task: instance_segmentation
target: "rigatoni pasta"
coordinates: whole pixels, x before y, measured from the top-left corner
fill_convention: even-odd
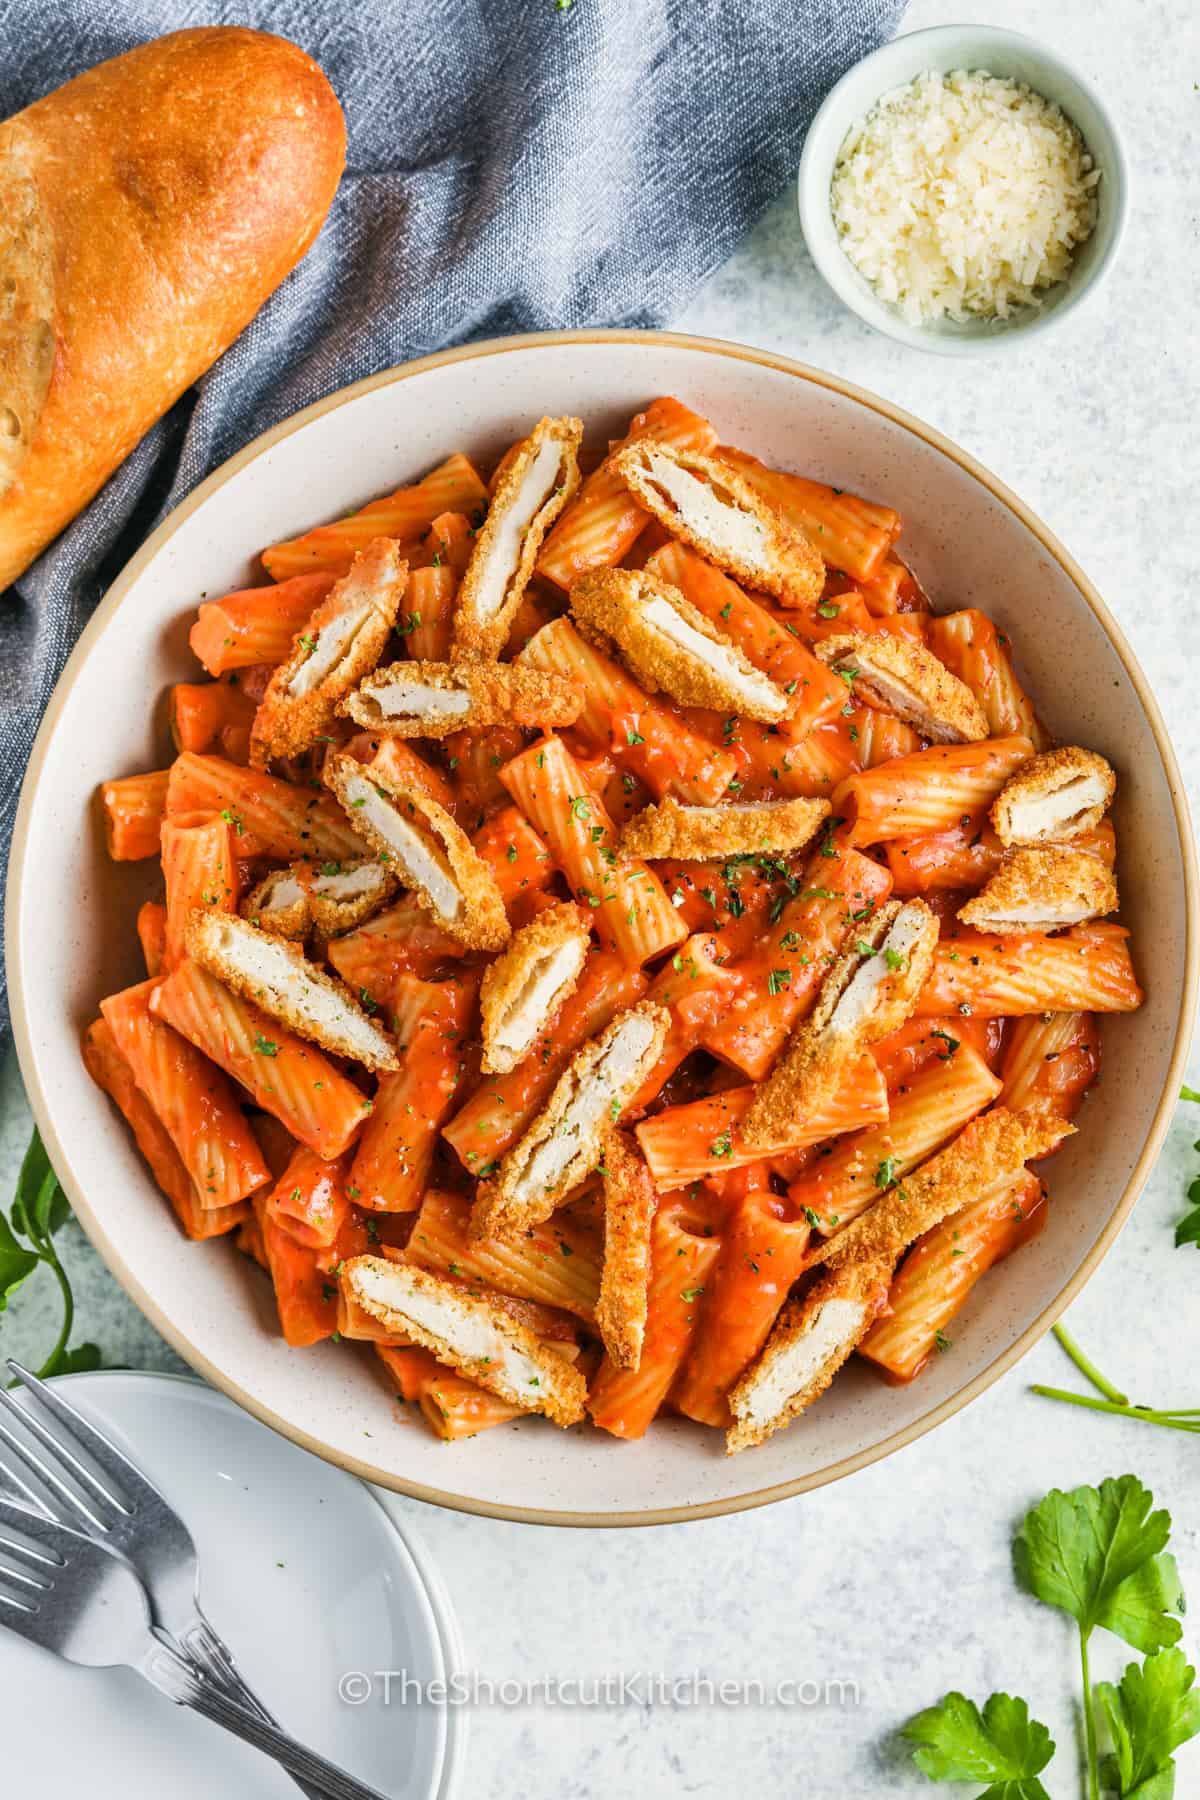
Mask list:
[[[984,610],[933,611],[886,496],[864,496],[762,461],[675,397],[655,398],[616,441],[580,451],[584,421],[535,416],[492,467],[460,449],[344,517],[265,549],[266,582],[200,602],[188,640],[203,673],[182,670],[167,699],[174,758],[103,784],[98,801],[110,856],[162,870],[128,931],[144,979],[105,999],[81,1046],[188,1237],[234,1239],[272,1286],[282,1338],[298,1350],[341,1339],[448,1443],[536,1414],[637,1439],[664,1409],[749,1449],[808,1409],[854,1352],[894,1382],[918,1376],[985,1271],[1036,1236],[1047,1209],[1041,1162],[1085,1116],[1108,1014],[1134,1009],[1142,995],[1118,905],[1113,767],[1092,748],[1052,744],[1020,675],[1019,646]]]

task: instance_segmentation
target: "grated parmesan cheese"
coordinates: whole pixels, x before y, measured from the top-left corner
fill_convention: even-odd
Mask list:
[[[1096,220],[1096,186],[1100,178],[1079,132],[1058,107],[1023,84],[980,71],[928,72],[885,96],[848,133],[837,155],[831,187],[832,214],[844,253],[884,301],[896,306],[910,323],[1006,316],[1016,307],[1040,304],[1040,294],[1067,276],[1074,252],[1091,234]]]

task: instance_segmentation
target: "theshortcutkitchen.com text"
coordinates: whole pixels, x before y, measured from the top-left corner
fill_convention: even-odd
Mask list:
[[[338,1679],[339,1700],[348,1705],[412,1706],[423,1705],[512,1709],[529,1708],[595,1709],[646,1708],[855,1708],[863,1704],[859,1684],[851,1679],[720,1677],[696,1670],[677,1674],[649,1670],[600,1672],[569,1676],[546,1673],[495,1678],[478,1671],[459,1671],[445,1677],[423,1678],[402,1669],[346,1671]]]

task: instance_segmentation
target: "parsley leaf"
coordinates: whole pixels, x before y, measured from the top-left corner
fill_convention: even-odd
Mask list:
[[[990,1696],[982,1711],[960,1692],[950,1692],[937,1704],[912,1717],[902,1728],[902,1736],[919,1746],[912,1754],[918,1767],[930,1780],[947,1782],[984,1781],[991,1783],[980,1800],[1050,1800],[1038,1776],[1054,1755],[1055,1746],[1046,1727],[1029,1716],[1026,1701],[999,1692]]]
[[[58,1339],[37,1373],[42,1377],[99,1368],[101,1359],[98,1346],[88,1343],[67,1349],[74,1320],[74,1298],[70,1282],[52,1240],[70,1215],[69,1204],[60,1186],[36,1127],[19,1173],[8,1220],[0,1212],[0,1312],[6,1309],[8,1298],[42,1264],[54,1274],[62,1296],[62,1316]]]
[[[36,1270],[40,1259],[33,1251],[21,1245],[4,1216],[0,1213],[0,1311],[6,1310],[8,1297]]]
[[[1145,1800],[1168,1800],[1173,1791],[1173,1752],[1200,1731],[1200,1696],[1193,1688],[1195,1673],[1182,1651],[1170,1647],[1147,1657],[1142,1665],[1129,1664],[1119,1684],[1097,1682],[1094,1693],[1108,1726],[1115,1753],[1105,1763],[1106,1784],[1123,1796]]]
[[[1164,1553],[1170,1530],[1170,1515],[1164,1510],[1152,1511],[1153,1497],[1134,1475],[1104,1480],[1098,1489],[1084,1486],[1067,1493],[1053,1489],[1025,1518],[1015,1541],[1014,1556],[1018,1577],[1038,1599],[1071,1614],[1086,1638],[1097,1625],[1111,1631],[1139,1650],[1150,1652],[1177,1642],[1182,1630],[1178,1620],[1170,1615],[1182,1608],[1183,1597],[1173,1558]]]
[[[1094,1798],[1099,1791],[1095,1698],[1089,1669],[1089,1642],[1098,1625],[1144,1652],[1154,1652],[1174,1644],[1182,1632],[1179,1620],[1171,1615],[1183,1610],[1184,1599],[1173,1557],[1166,1553],[1171,1518],[1165,1510],[1153,1510],[1153,1497],[1134,1475],[1103,1481],[1098,1489],[1084,1486],[1067,1493],[1053,1489],[1024,1519],[1013,1545],[1017,1578],[1041,1601],[1068,1613],[1078,1624],[1085,1738],[1090,1792]],[[1148,1793],[1141,1800],[1156,1800]]]

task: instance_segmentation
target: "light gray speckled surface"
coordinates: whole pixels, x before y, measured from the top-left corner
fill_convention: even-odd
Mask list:
[[[1042,1492],[1134,1468],[1172,1510],[1185,1582],[1200,1590],[1200,1510],[1195,1479],[1199,1450],[1184,1437],[1054,1407],[1027,1394],[1032,1379],[1074,1385],[1074,1373],[1050,1340],[975,1405],[926,1440],[835,1488],[748,1515],[687,1526],[601,1535],[525,1528],[408,1505],[414,1524],[437,1555],[459,1612],[468,1665],[493,1679],[622,1671],[857,1684],[859,1704],[788,1710],[634,1703],[616,1710],[483,1710],[474,1717],[467,1783],[495,1800],[563,1800],[615,1794],[808,1796],[844,1800],[923,1789],[886,1741],[892,1727],[953,1684],[981,1699],[995,1686],[1027,1694],[1060,1743],[1053,1793],[1074,1795],[1074,1650],[1066,1625],[1014,1591],[1007,1562],[1012,1523]],[[1200,158],[1200,28],[1192,0],[1016,0],[976,3],[975,16],[1047,37],[1101,84],[1125,131],[1135,180],[1131,235],[1110,286],[1089,311],[1022,357],[949,365],[868,334],[819,285],[800,242],[790,195],[782,197],[744,247],[678,320],[679,328],[781,350],[861,382],[945,431],[1012,485],[1068,544],[1118,613],[1161,701],[1189,786],[1200,779],[1200,716],[1194,687],[1200,623],[1191,594],[1200,538],[1193,496],[1200,455],[1195,296],[1200,285],[1195,174]],[[1070,1326],[1105,1368],[1140,1396],[1200,1404],[1197,1310],[1200,1259],[1170,1246],[1200,1118],[1182,1116],[1125,1236],[1070,1314]],[[73,1225],[62,1235],[79,1295],[82,1332],[102,1342],[108,1360],[140,1367],[182,1367],[112,1282]],[[18,1073],[10,1057],[0,1085],[0,1193],[9,1193],[28,1127]],[[50,1296],[40,1287],[18,1300],[0,1332],[5,1345],[35,1355],[51,1323]],[[948,0],[914,0],[911,29],[963,16]],[[1180,1797],[1200,1791],[1200,1750],[1181,1758]],[[1124,1660],[1105,1644],[1100,1673]]]

